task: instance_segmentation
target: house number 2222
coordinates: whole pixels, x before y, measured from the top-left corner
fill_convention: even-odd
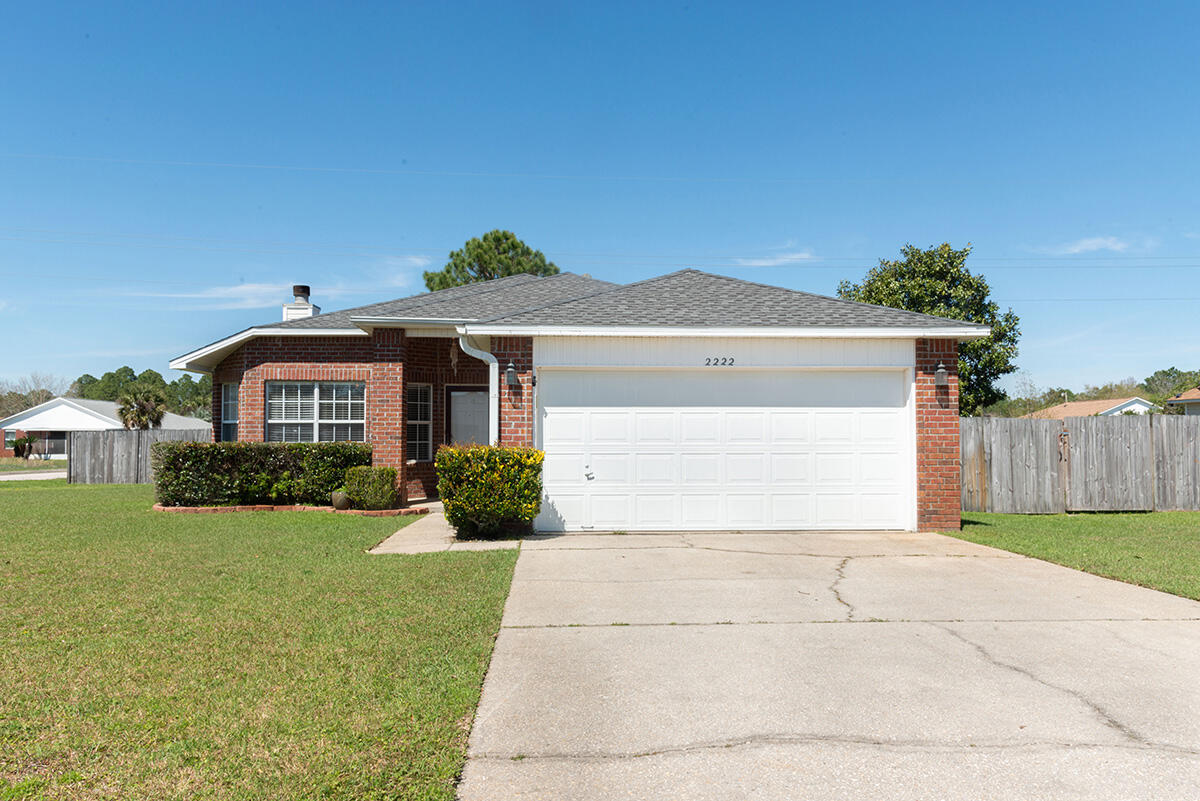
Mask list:
[[[705,362],[705,366],[733,366],[735,361],[734,357],[706,357]]]

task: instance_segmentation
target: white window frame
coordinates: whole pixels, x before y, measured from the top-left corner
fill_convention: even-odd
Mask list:
[[[10,450],[14,449],[16,439],[18,439],[15,429],[6,429],[4,433],[4,447],[6,450]]]
[[[264,388],[264,436],[267,441],[284,442],[356,441],[366,441],[365,383],[361,382],[333,381],[269,381]],[[297,387],[297,415],[293,417],[271,417],[271,392],[273,387]],[[295,426],[299,437],[305,427],[309,427],[309,438],[296,438],[271,439],[271,426]],[[335,413],[333,417],[322,416],[322,406],[321,391],[323,387],[332,389],[333,397],[323,402],[333,408]],[[311,391],[311,415],[306,417],[299,415],[305,404],[304,394]],[[323,427],[335,427],[334,439],[322,440],[321,435]],[[336,438],[336,427],[346,427],[350,429],[351,437]],[[339,418],[335,415],[339,404],[345,404],[347,416]],[[339,389],[348,389],[346,399],[337,398]],[[362,417],[354,416],[354,408],[361,404]],[[353,428],[359,425],[361,437],[353,437]]]
[[[433,460],[433,440],[432,436],[433,426],[433,385],[429,383],[409,383],[405,390],[406,430],[405,456],[409,463],[429,462]],[[428,412],[423,418],[412,415],[413,404],[427,406]],[[415,390],[425,390],[426,400],[418,399],[414,401],[409,396]],[[424,445],[424,453],[420,450]]]
[[[221,390],[220,441],[229,442],[237,442],[238,436],[240,383],[221,383]],[[232,437],[228,436],[226,432],[227,427],[232,427]]]

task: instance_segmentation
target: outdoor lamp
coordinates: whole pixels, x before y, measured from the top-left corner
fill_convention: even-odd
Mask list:
[[[520,383],[515,365],[511,360],[505,368],[506,384],[509,387],[519,387]]]
[[[948,371],[944,363],[939,362],[935,371],[935,386],[940,387],[948,387],[949,383],[948,378]]]

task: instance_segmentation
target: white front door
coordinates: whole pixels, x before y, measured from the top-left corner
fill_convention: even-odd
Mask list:
[[[909,373],[901,369],[841,371],[724,369],[709,370],[542,370],[539,381],[540,443],[545,452],[543,509],[535,525],[542,530],[903,529],[915,525]]]
[[[453,390],[449,393],[450,421],[449,437],[452,444],[488,444],[488,391],[463,391]]]

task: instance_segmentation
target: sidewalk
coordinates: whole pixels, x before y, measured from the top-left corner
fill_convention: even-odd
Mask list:
[[[414,554],[447,551],[471,551],[518,548],[520,540],[474,541],[456,541],[453,529],[445,519],[440,502],[435,501],[428,504],[431,511],[414,522],[397,531],[368,552],[372,554]]]
[[[0,473],[0,481],[21,481],[38,480],[61,479],[67,478],[67,470],[41,470],[43,471],[28,472]]]

